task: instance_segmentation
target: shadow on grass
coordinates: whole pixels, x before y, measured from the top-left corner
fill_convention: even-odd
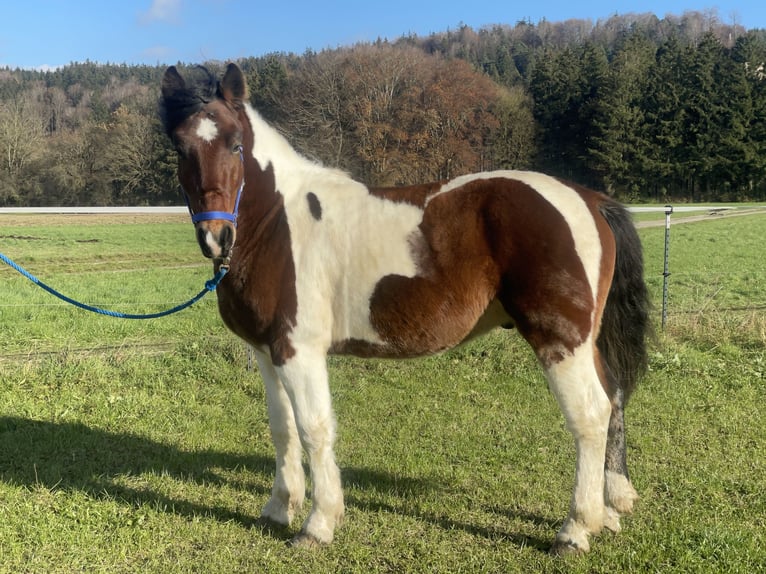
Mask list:
[[[268,490],[254,481],[250,484],[221,477],[220,469],[243,469],[259,475],[273,475],[274,461],[270,458],[207,450],[187,451],[130,433],[113,433],[77,423],[54,423],[14,417],[0,417],[0,479],[12,484],[31,488],[42,487],[52,490],[81,491],[96,499],[114,499],[136,506],[147,505],[188,517],[209,516],[221,521],[235,521],[246,527],[259,526],[257,515],[250,515],[221,506],[209,505],[171,497],[154,490],[120,484],[121,478],[150,474],[170,477],[186,482],[202,485],[227,486],[264,495]]]
[[[384,512],[408,516],[437,526],[447,531],[460,530],[474,536],[491,540],[507,540],[520,547],[530,547],[545,553],[549,551],[555,530],[560,526],[560,522],[521,510],[495,507],[484,509],[489,513],[503,516],[503,520],[522,521],[537,527],[544,527],[551,531],[551,537],[545,539],[508,531],[499,526],[482,526],[468,522],[458,520],[446,513],[438,513],[418,507],[418,499],[429,492],[450,489],[431,480],[398,476],[388,473],[358,468],[343,469],[344,485],[363,491],[373,490],[395,496],[402,504],[392,504],[347,493],[345,497],[346,504],[367,512]]]
[[[172,497],[154,490],[130,487],[119,482],[124,477],[147,475],[166,476],[197,485],[228,487],[266,497],[271,489],[264,486],[273,480],[274,461],[271,457],[205,450],[184,450],[131,433],[114,433],[89,427],[80,423],[55,423],[16,417],[0,417],[0,480],[14,485],[53,490],[80,491],[95,499],[115,499],[134,506],[147,505],[186,517],[208,516],[223,522],[234,521],[247,528],[255,528],[276,539],[287,540],[295,533],[279,525],[265,524],[256,513],[248,514],[223,506],[210,505]],[[459,529],[472,535],[492,540],[507,539],[518,545],[547,551],[551,542],[490,527],[484,527],[458,521],[447,515],[420,509],[417,501],[422,494],[447,488],[430,480],[397,476],[389,473],[354,467],[342,469],[344,482],[359,490],[384,492],[402,502],[396,506],[364,497],[346,495],[346,503],[364,511],[405,514],[447,530]],[[555,522],[539,516],[505,510],[506,517],[554,528]],[[248,481],[221,477],[220,469],[244,469],[265,479]]]

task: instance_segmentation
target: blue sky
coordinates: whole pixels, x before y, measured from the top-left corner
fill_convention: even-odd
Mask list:
[[[502,0],[346,0],[340,1],[258,0],[19,0],[3,4],[0,30],[0,67],[40,69],[84,61],[138,64],[194,63],[212,59],[225,60],[276,52],[302,53],[308,48],[316,50],[384,38],[391,40],[408,33],[423,35],[455,28],[462,22],[476,28],[497,23],[513,24],[519,20],[537,22],[542,19],[557,21],[573,18],[597,20],[615,14],[652,12],[661,17],[667,14],[679,15],[686,11],[716,12],[720,21],[737,23],[749,28],[766,28],[766,2],[759,0],[722,0],[712,5],[689,0],[636,0],[616,8],[613,0],[590,0],[586,2],[567,0],[533,0],[529,2]]]

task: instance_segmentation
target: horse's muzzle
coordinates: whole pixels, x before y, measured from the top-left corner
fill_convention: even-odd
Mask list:
[[[233,225],[227,222],[216,221],[214,222],[201,222],[196,225],[197,239],[202,252],[205,257],[213,259],[225,259],[230,258],[236,235],[236,231]]]

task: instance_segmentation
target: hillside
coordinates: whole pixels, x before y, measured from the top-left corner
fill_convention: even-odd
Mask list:
[[[307,155],[343,168],[370,184],[397,184],[449,177],[472,171],[501,168],[535,168],[609,191],[624,200],[761,200],[766,198],[766,100],[766,32],[720,22],[715,13],[692,12],[662,19],[646,14],[617,15],[607,20],[498,24],[476,30],[466,26],[424,37],[413,36],[298,55],[277,53],[238,60],[247,76],[253,104]],[[163,67],[82,62],[48,72],[0,68],[0,205],[116,205],[178,203],[174,153],[159,127],[156,106]],[[206,62],[207,68],[220,69],[222,62]]]

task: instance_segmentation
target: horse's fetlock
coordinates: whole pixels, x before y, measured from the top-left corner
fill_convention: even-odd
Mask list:
[[[632,514],[634,502],[640,497],[628,478],[624,475],[610,471],[605,471],[605,502],[607,506],[612,508],[621,515]]]

